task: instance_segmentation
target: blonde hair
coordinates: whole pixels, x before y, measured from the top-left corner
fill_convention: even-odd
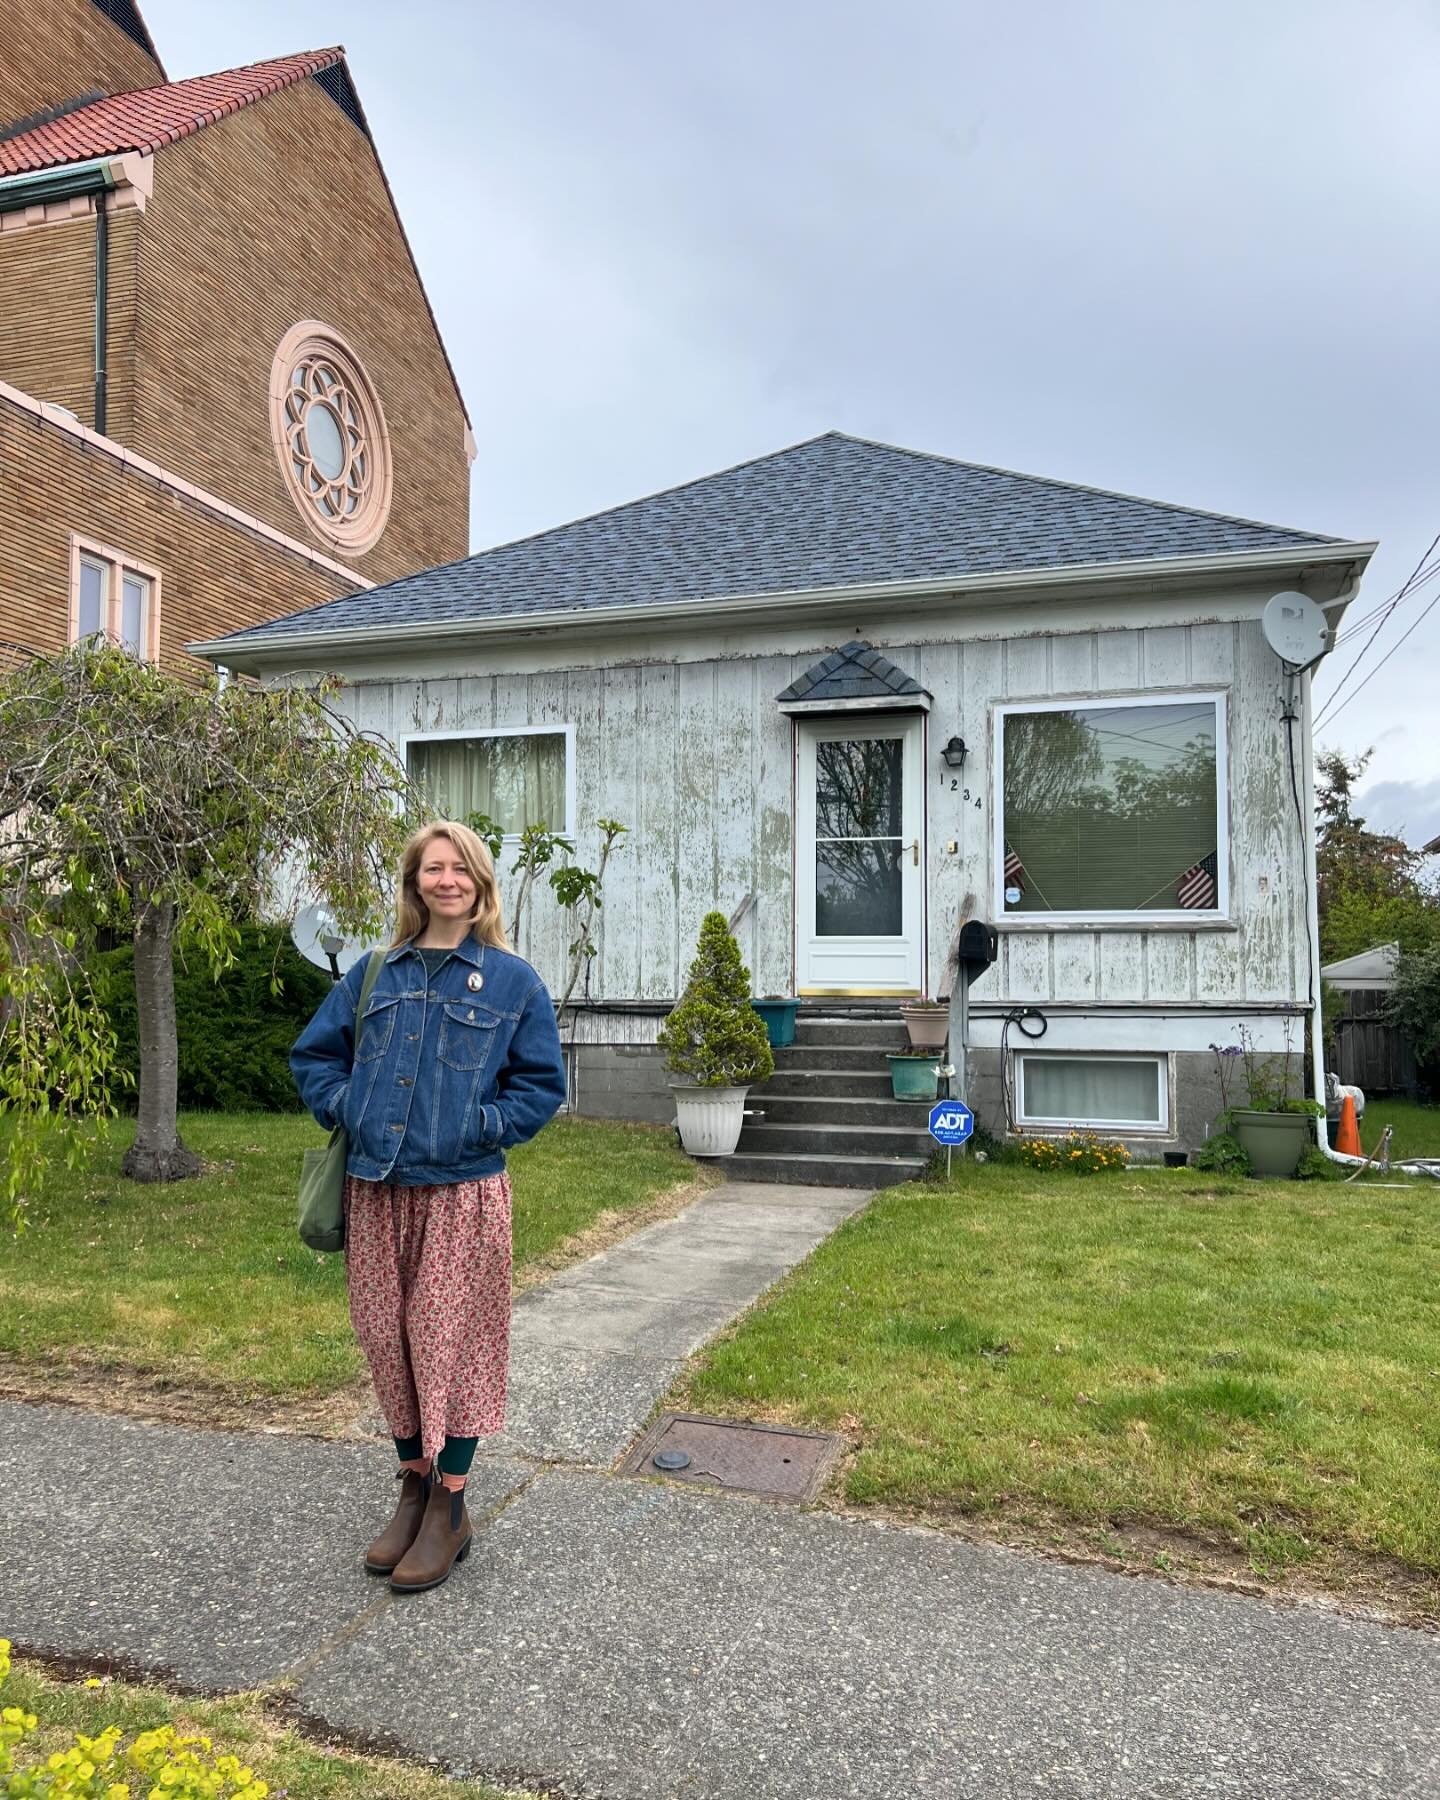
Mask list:
[[[429,923],[429,911],[419,896],[417,874],[429,846],[437,837],[444,837],[454,846],[474,883],[477,897],[469,920],[471,936],[483,944],[505,950],[510,948],[504,927],[497,876],[488,846],[467,826],[456,821],[439,820],[413,833],[402,854],[396,905],[396,930],[392,948],[422,933]]]

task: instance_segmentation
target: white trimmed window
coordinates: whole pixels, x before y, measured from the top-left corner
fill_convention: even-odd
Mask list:
[[[997,707],[995,913],[1001,918],[1168,918],[1177,922],[1225,915],[1229,903],[1224,695],[1174,693],[1055,706],[1052,702]]]
[[[73,643],[100,636],[145,661],[157,660],[159,644],[160,573],[110,547],[72,535],[68,640]]]
[[[463,820],[475,812],[492,818],[507,838],[516,838],[529,826],[542,825],[568,836],[574,831],[574,726],[517,727],[458,733],[409,734],[401,744],[407,772],[438,816]]]
[[[1104,1055],[1069,1056],[1016,1052],[1016,1122],[1026,1127],[1119,1130],[1164,1133],[1169,1131],[1168,1060],[1162,1056],[1131,1057]]]

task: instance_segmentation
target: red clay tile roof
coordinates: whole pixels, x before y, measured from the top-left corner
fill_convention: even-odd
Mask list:
[[[343,49],[335,47],[100,99],[8,140],[0,140],[0,175],[22,174],[64,164],[133,151],[152,152],[342,60]]]

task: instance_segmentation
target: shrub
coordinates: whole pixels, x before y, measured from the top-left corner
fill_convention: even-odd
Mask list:
[[[667,1053],[666,1068],[698,1086],[745,1086],[768,1079],[774,1066],[765,1023],[750,1004],[750,972],[742,963],[738,946],[723,914],[713,911],[703,920],[687,989],[657,1035]]]
[[[1318,1146],[1311,1146],[1301,1154],[1294,1173],[1294,1179],[1304,1181],[1331,1181],[1343,1178],[1341,1168],[1330,1160]]]
[[[169,1800],[264,1800],[270,1789],[233,1755],[214,1755],[212,1739],[178,1735],[170,1725],[138,1733],[127,1746],[119,1726],[109,1726],[94,1738],[77,1733],[72,1744],[38,1763],[27,1756],[28,1767],[22,1767],[15,1753],[40,1723],[35,1714],[11,1705],[0,1712],[0,1795],[38,1800],[61,1795],[81,1800],[138,1800],[141,1795],[162,1794]],[[0,1638],[0,1686],[4,1685],[10,1669],[10,1640]]]
[[[215,982],[202,956],[192,957],[188,967],[175,966],[175,999],[178,1033],[178,1097],[181,1108],[232,1112],[301,1110],[288,1068],[289,1048],[332,985],[329,974],[299,957],[282,926],[244,928],[234,964]],[[133,947],[128,944],[94,956],[91,971],[96,996],[117,1035],[117,1067],[131,1071],[138,1082],[139,1063]],[[280,980],[281,992],[272,993],[272,979]]]
[[[1234,1135],[1227,1131],[1221,1131],[1210,1137],[1192,1157],[1192,1166],[1198,1169],[1235,1176],[1249,1176],[1251,1169],[1251,1161],[1248,1153]]]
[[[1038,1170],[1063,1172],[1080,1175],[1125,1168],[1130,1160],[1130,1152],[1118,1141],[1101,1139],[1092,1132],[1076,1132],[1059,1139],[1037,1138],[1022,1140],[1019,1147],[1022,1162]]]

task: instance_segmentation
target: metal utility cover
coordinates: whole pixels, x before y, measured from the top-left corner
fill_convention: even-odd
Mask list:
[[[803,1502],[813,1500],[841,1447],[841,1439],[833,1434],[684,1414],[665,1414],[653,1425],[622,1465],[622,1474],[665,1474],[667,1478],[765,1498]],[[690,1460],[682,1469],[657,1468],[652,1459],[659,1453],[684,1453]]]

